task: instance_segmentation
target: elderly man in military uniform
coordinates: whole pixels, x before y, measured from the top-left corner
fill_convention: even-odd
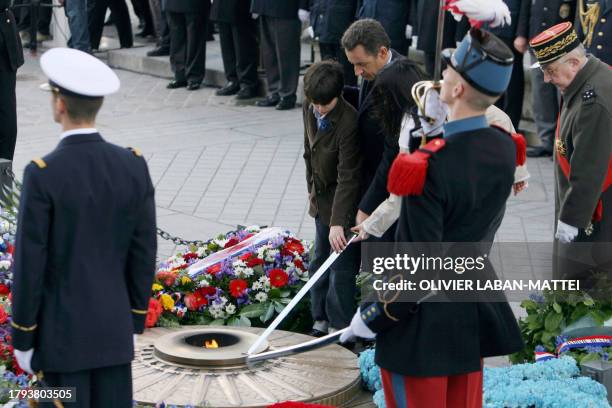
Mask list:
[[[518,51],[523,53],[528,50],[528,40],[544,30],[564,21],[573,21],[576,7],[576,0],[522,0],[517,27],[516,38],[513,45]],[[530,147],[527,152],[528,156],[533,157],[552,156],[553,152],[554,134],[559,107],[559,99],[558,92],[553,85],[545,82],[541,70],[530,70],[531,78],[532,106],[538,135],[541,145]],[[535,58],[531,52],[531,59]]]
[[[95,118],[105,96],[119,90],[119,79],[104,63],[82,51],[55,47],[41,56],[40,64],[49,81],[45,87],[52,92],[51,102],[54,119],[63,129],[57,148],[43,158],[35,159],[25,168],[17,229],[13,294],[13,344],[18,363],[27,372],[34,373],[51,387],[74,387],[77,407],[132,407],[131,361],[133,357],[135,334],[143,332],[155,267],[156,243],[154,192],[146,162],[138,150],[123,148],[106,142],[95,128]]]
[[[587,54],[571,24],[567,22],[555,26],[534,37],[530,42],[546,81],[556,86],[562,95],[562,105],[555,138],[555,222],[555,243],[557,266],[554,273],[560,277],[569,273],[580,278],[581,270],[568,270],[567,251],[572,249],[567,244],[571,242],[612,242],[612,214],[610,205],[612,201],[612,191],[609,187],[612,182],[612,113],[612,72],[607,64],[592,55]],[[601,251],[594,255],[594,265],[602,265],[610,255]]]
[[[524,148],[515,137],[497,128],[489,127],[485,113],[506,89],[512,73],[513,53],[502,40],[483,30],[472,29],[456,50],[446,50],[443,54],[447,63],[439,99],[449,106],[449,121],[444,124],[444,138],[433,140],[412,154],[400,154],[394,162],[389,175],[388,188],[391,193],[404,196],[396,236],[397,242],[430,243],[477,243],[486,240],[511,191],[514,180],[518,145]],[[385,301],[384,296],[373,302],[364,302],[353,318],[349,330],[343,334],[343,341],[353,335],[366,338],[376,337],[376,363],[380,366],[387,407],[482,407],[482,358],[510,354],[523,348],[522,338],[514,316],[507,302],[421,302]]]
[[[612,40],[612,0],[577,0],[578,8],[576,15],[575,26],[579,37],[588,52],[607,64],[612,66],[612,47],[610,44]]]

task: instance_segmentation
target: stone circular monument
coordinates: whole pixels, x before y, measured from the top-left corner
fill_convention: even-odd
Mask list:
[[[264,329],[215,326],[184,326],[179,328],[152,328],[139,336],[133,364],[133,386],[134,400],[141,405],[154,405],[163,401],[167,405],[222,408],[231,407],[265,407],[273,403],[290,400],[340,406],[347,404],[360,392],[360,375],[356,355],[337,344],[304,353],[251,364],[246,364],[246,351]],[[276,330],[261,347],[259,352],[298,344],[313,339],[306,335]]]

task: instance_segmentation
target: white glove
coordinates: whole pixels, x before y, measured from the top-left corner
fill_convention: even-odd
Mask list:
[[[370,330],[367,326],[363,321],[361,317],[361,312],[359,308],[356,313],[353,317],[348,330],[343,333],[340,338],[340,342],[343,343],[351,340],[357,337],[368,339],[372,339],[376,337],[376,333]]]
[[[260,15],[256,13],[252,13],[251,16],[253,20],[254,18],[254,20],[258,18],[259,16]]]
[[[314,39],[314,31],[312,26],[310,26],[306,28],[306,34],[312,39]]]
[[[579,232],[578,228],[572,226],[565,223],[558,219],[557,230],[555,236],[560,242],[566,244],[572,242],[577,236]]]
[[[511,24],[511,16],[507,5],[501,0],[458,0],[451,5],[459,9],[468,19],[486,22],[488,22],[490,27],[502,26]],[[457,19],[457,13],[453,12],[453,16]]]
[[[424,113],[419,110],[419,114],[422,118],[421,122],[424,133],[428,136],[432,136],[440,133],[448,115],[449,109],[447,105],[440,100],[440,96],[438,91],[430,87],[421,97],[420,100],[421,105],[424,105],[425,111]],[[434,120],[432,124],[423,118],[425,116]]]
[[[18,364],[24,371],[30,374],[34,374],[34,373],[31,367],[31,362],[34,350],[32,347],[30,350],[24,351],[14,349],[14,354]]]
[[[410,25],[406,25],[405,30],[405,38],[409,40],[412,38],[413,27]]]
[[[306,10],[302,9],[299,9],[298,12],[298,16],[299,20],[303,23],[306,23],[310,21],[310,12]]]
[[[136,348],[138,335],[137,334],[133,334],[133,344],[135,350]]]

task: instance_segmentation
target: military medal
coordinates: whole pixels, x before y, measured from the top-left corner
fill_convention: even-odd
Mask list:
[[[560,155],[565,157],[567,153],[567,150],[565,144],[562,140],[558,138],[558,139],[555,140],[555,146],[557,150],[557,151]]]

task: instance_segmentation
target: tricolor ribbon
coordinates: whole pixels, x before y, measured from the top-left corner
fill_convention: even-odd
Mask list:
[[[535,362],[542,362],[552,358],[556,358],[561,354],[575,348],[596,347],[608,347],[612,346],[612,336],[608,335],[595,335],[591,336],[584,336],[565,341],[558,345],[554,354],[549,352],[541,351],[535,351]]]

